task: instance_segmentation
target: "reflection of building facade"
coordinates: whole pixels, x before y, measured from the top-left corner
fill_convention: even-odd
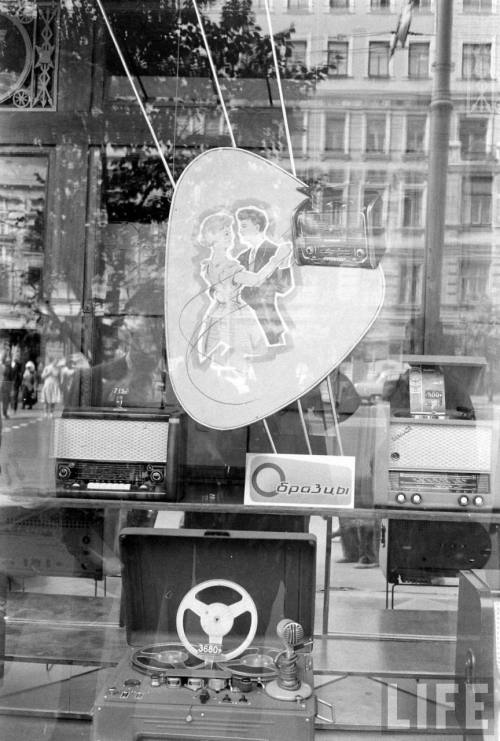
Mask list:
[[[392,0],[331,0],[327,3],[310,0],[275,0],[270,5],[274,33],[294,25],[292,57],[287,60],[288,69],[328,70],[318,81],[285,79],[284,87],[297,175],[308,183],[319,183],[317,201],[333,227],[353,227],[363,207],[373,202],[372,221],[378,243],[387,247],[384,265],[388,287],[383,312],[365,342],[364,359],[401,351],[408,319],[420,312],[423,280],[429,134],[429,114],[435,46],[435,1],[416,1],[406,47],[391,54],[391,42],[401,4]],[[87,18],[74,9],[70,20],[80,44],[75,53],[75,37],[60,36],[58,111],[0,111],[5,120],[1,135],[4,146],[31,147],[34,140],[52,154],[49,176],[50,210],[45,237],[50,269],[45,286],[58,286],[58,313],[75,316],[75,302],[80,304],[82,324],[92,327],[92,313],[101,314],[106,291],[113,289],[112,269],[122,276],[125,267],[112,244],[123,238],[118,250],[123,258],[130,240],[130,260],[138,264],[138,272],[152,268],[135,260],[138,227],[142,244],[157,229],[168,194],[168,181],[149,166],[156,160],[150,136],[126,76],[117,64],[105,27],[93,36],[100,19]],[[498,184],[496,79],[499,63],[495,49],[498,12],[492,2],[465,0],[454,3],[453,33],[452,110],[441,311],[446,333],[453,336],[454,350],[478,353],[484,322],[496,321],[495,301],[497,273]],[[145,65],[139,80],[158,138],[166,144],[178,177],[184,165],[204,147],[230,144],[211,78],[184,77],[180,97],[176,97],[176,77],[160,77]],[[290,165],[275,80],[246,79],[224,80],[223,87],[237,144],[279,161],[286,169]],[[139,173],[141,166],[145,183],[156,179],[154,188],[139,194],[126,193],[127,172]],[[477,329],[477,347],[465,346],[464,325],[469,322]],[[267,25],[264,2],[257,0],[252,4],[258,22],[266,32]],[[41,267],[23,257],[22,270]],[[123,222],[134,223],[129,241]],[[120,159],[126,165],[121,173],[116,168]],[[110,255],[117,264],[110,269]]]
[[[371,334],[372,341],[391,337],[390,345],[386,341],[382,354],[400,351],[408,319],[420,310],[424,263],[424,240],[429,143],[429,110],[435,49],[435,2],[414,2],[413,17],[405,49],[398,48],[391,56],[391,37],[397,23],[400,3],[359,0],[333,0],[329,3],[305,3],[273,4],[273,22],[276,29],[284,26],[293,14],[298,49],[307,64],[317,67],[328,64],[328,79],[319,83],[303,109],[302,136],[295,149],[298,174],[306,179],[320,178],[326,187],[323,193],[334,224],[346,220],[347,207],[356,213],[378,196],[373,213],[374,225],[389,249],[383,264],[388,282],[384,313]],[[498,61],[495,50],[498,13],[491,2],[454,2],[451,87],[453,103],[451,119],[448,189],[442,289],[442,318],[446,332],[455,336],[456,350],[463,349],[463,326],[459,327],[458,315],[466,322],[483,321],[480,308],[489,301],[498,303],[498,196],[499,190],[497,96]],[[481,347],[466,349],[481,353]],[[494,319],[488,307],[488,319]],[[265,15],[258,19],[265,25]]]
[[[42,282],[44,258],[44,231],[46,200],[45,186],[47,165],[44,158],[30,157],[19,158],[11,157],[3,157],[0,159],[3,177],[0,186],[0,320],[3,328],[21,328],[30,318],[29,308],[38,297]]]

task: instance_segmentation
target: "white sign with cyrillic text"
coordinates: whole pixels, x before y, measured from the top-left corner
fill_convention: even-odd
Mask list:
[[[286,507],[323,508],[327,507],[348,509],[354,507],[354,486],[355,458],[350,456],[273,454],[246,454],[246,468],[244,504],[251,505]]]

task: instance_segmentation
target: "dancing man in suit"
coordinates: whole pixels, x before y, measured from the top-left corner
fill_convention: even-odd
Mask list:
[[[291,252],[290,242],[278,245],[267,238],[268,218],[264,211],[255,207],[239,208],[236,213],[240,241],[248,248],[238,255],[238,260],[245,270],[235,275],[234,280],[242,286],[241,297],[244,302],[253,309],[269,346],[277,347],[286,345],[285,336],[287,328],[278,309],[278,296],[283,297],[291,291],[294,286],[291,268],[287,266]]]

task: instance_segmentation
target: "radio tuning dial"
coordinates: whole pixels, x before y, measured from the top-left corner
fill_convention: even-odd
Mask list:
[[[411,497],[411,500],[413,504],[417,505],[421,504],[422,500],[422,496],[418,493],[414,493]]]
[[[484,500],[483,496],[479,495],[476,495],[473,500],[473,504],[478,507],[483,506],[484,502]]]
[[[464,495],[460,495],[458,499],[458,502],[460,506],[466,506],[469,504],[469,500],[468,496]]]
[[[396,494],[396,496],[395,498],[397,503],[402,504],[406,501],[406,497],[405,494],[401,493]]]

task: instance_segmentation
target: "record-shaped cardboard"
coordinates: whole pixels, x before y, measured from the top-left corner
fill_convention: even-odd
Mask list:
[[[381,268],[363,269],[336,266],[298,265],[294,258],[292,226],[295,211],[307,198],[305,184],[273,163],[251,153],[235,148],[219,148],[202,153],[184,170],[173,196],[166,247],[166,343],[170,378],[177,397],[188,414],[203,425],[218,429],[233,429],[258,421],[281,409],[318,384],[353,350],[374,322],[384,299],[384,278]]]

